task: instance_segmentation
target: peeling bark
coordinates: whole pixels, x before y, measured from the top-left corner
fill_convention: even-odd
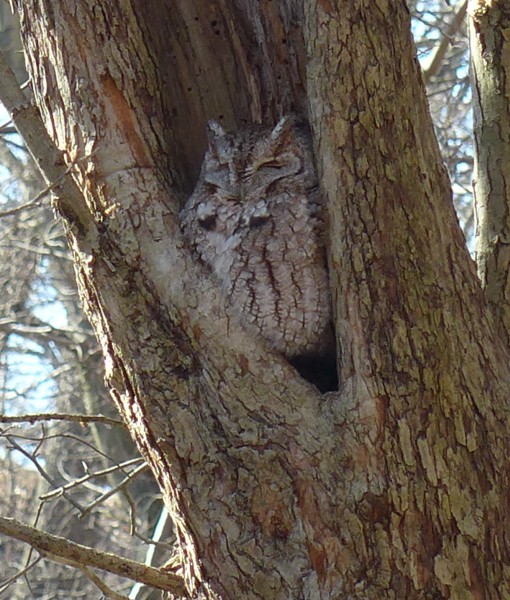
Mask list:
[[[121,413],[158,480],[175,523],[189,594],[211,598],[458,598],[506,598],[510,593],[508,533],[508,353],[500,344],[454,214],[448,182],[433,133],[404,3],[382,0],[279,2],[158,3],[160,19],[155,22],[129,2],[37,0],[18,3],[35,98],[51,136],[69,160],[91,154],[75,170],[91,225],[84,230],[68,228],[82,297],[105,354],[108,385]],[[330,267],[342,361],[341,392],[322,396],[258,340],[250,339],[227,315],[217,288],[187,254],[175,220],[177,208],[199,165],[206,119],[216,115],[230,126],[251,120],[274,121],[282,112],[307,107],[314,134],[317,160],[330,215]]]

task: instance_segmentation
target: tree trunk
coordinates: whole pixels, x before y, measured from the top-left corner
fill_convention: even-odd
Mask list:
[[[84,196],[80,208],[62,194],[56,204],[64,216],[82,297],[105,354],[108,387],[133,436],[157,478],[176,526],[188,593],[209,598],[456,598],[506,598],[510,593],[508,533],[508,348],[500,342],[453,210],[448,181],[434,137],[404,1],[320,0],[174,2],[17,1],[35,100],[51,136],[62,151]],[[231,128],[251,121],[272,123],[289,111],[306,112],[312,125],[318,166],[329,209],[329,260],[340,355],[340,391],[323,396],[259,340],[250,338],[228,315],[216,285],[185,251],[175,215],[195,180],[205,146],[205,121],[214,116]]]
[[[500,333],[508,345],[510,337],[510,183],[507,178],[510,171],[510,147],[508,143],[508,133],[510,129],[510,114],[509,107],[510,91],[505,83],[508,79],[510,43],[505,33],[510,25],[510,10],[506,5],[491,6],[479,0],[472,0],[470,7],[471,19],[470,38],[474,103],[474,118],[475,140],[477,149],[475,165],[474,187],[477,211],[477,253],[478,271],[490,306],[497,320],[501,324]]]

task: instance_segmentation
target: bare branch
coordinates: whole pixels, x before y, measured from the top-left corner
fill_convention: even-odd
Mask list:
[[[63,156],[49,136],[39,113],[35,106],[31,104],[21,89],[2,52],[0,52],[0,100],[9,112],[18,131],[22,136],[27,147],[48,184],[58,199],[56,203],[58,209],[72,222],[83,227],[90,226],[91,219],[86,207],[82,193],[71,177],[67,176],[67,167]]]
[[[52,535],[41,531],[10,518],[0,517],[0,532],[4,534],[29,544],[34,548],[52,560],[73,566],[85,566],[97,568],[156,588],[170,591],[178,596],[186,596],[183,579],[177,575],[154,568],[135,561],[73,542],[61,537]]]
[[[14,448],[30,460],[37,470],[41,475],[51,486],[57,489],[58,485],[55,481],[43,468],[37,459],[33,454],[28,452],[14,440],[12,436],[6,436],[6,437],[13,448]],[[83,509],[74,499],[64,492],[62,494],[72,505],[75,508],[81,513],[83,513]]]
[[[136,476],[142,472],[149,469],[148,465],[144,462],[143,464],[136,468],[127,475],[119,484],[103,494],[84,509],[83,514],[84,515],[90,512],[94,508],[98,505],[103,502],[111,496],[112,496],[122,489]]]
[[[23,576],[41,561],[42,557],[38,556],[33,562],[29,562],[29,564],[20,571],[19,571],[14,575],[2,583],[0,587],[0,594],[4,592],[11,585],[21,577]]]
[[[24,435],[17,433],[16,438],[40,444],[44,441],[48,441],[52,439],[58,438],[74,440],[80,444],[89,448],[99,455],[115,464],[118,468],[122,470],[118,463],[114,461],[114,459],[93,444],[76,435],[66,433],[48,434],[45,433],[41,436],[36,436]],[[7,435],[6,433],[2,434],[12,443],[13,434]]]
[[[113,590],[88,567],[78,566],[81,572],[95,584],[103,593],[106,598],[110,598],[112,600],[128,600],[128,597],[117,593]]]
[[[123,471],[126,467],[137,463],[144,462],[143,458],[139,457],[100,471],[89,473],[82,477],[74,480],[40,497],[42,501],[49,500],[56,496],[60,496],[62,493],[80,485],[92,479],[100,477],[120,470]],[[137,474],[143,470],[140,467],[130,472],[118,487],[121,487],[130,480]],[[142,465],[142,467],[148,468],[146,464]],[[107,497],[111,495],[109,491]],[[104,494],[100,497],[103,498]],[[115,489],[116,492],[118,488]]]
[[[76,422],[85,425],[91,423],[100,423],[106,425],[126,427],[121,420],[115,419],[101,415],[68,414],[62,413],[46,413],[44,414],[28,414],[13,416],[0,415],[0,423],[30,423],[50,421],[50,420]]]
[[[0,211],[0,218],[10,216],[26,210],[37,208],[41,207],[43,199],[56,189],[72,171],[72,170],[77,163],[89,159],[91,154],[76,160],[75,160],[68,166],[65,172],[56,179],[49,185],[42,190],[32,199],[26,203],[4,211]]]
[[[424,80],[427,85],[430,82],[431,78],[435,76],[439,71],[444,57],[452,39],[460,28],[465,17],[467,10],[468,0],[465,0],[460,6],[451,23],[447,31],[443,36],[440,42],[435,50],[428,68],[423,71]]]

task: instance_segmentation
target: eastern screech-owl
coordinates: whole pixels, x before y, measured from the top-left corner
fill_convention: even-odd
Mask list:
[[[273,129],[255,125],[230,135],[214,120],[209,123],[209,144],[196,188],[181,212],[181,223],[184,234],[196,255],[210,268],[245,329],[265,338],[273,348],[291,359],[306,355],[322,355],[334,353],[331,323],[331,303],[324,247],[324,225],[323,202],[318,186],[309,133],[305,124],[297,122],[294,117],[285,116]]]

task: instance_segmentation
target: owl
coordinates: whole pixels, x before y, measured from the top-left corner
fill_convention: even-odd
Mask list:
[[[276,350],[290,359],[312,355],[320,356],[332,352],[331,302],[324,246],[324,204],[318,185],[309,132],[305,124],[299,122],[292,116],[285,116],[272,128],[252,125],[233,134],[226,132],[218,122],[210,121],[208,127],[209,146],[205,155],[197,185],[181,212],[182,231],[194,254],[208,267],[220,286],[234,313],[246,331],[262,337]]]

